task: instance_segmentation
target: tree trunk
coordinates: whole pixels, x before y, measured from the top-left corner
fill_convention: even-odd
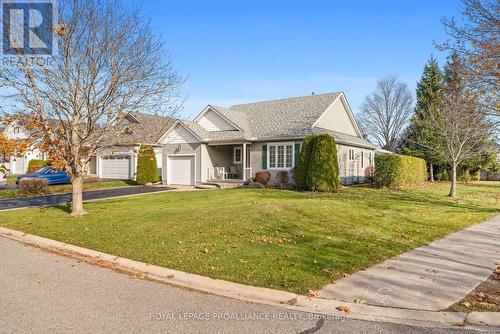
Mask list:
[[[457,167],[456,164],[452,164],[452,173],[451,184],[451,188],[449,193],[449,197],[455,198],[456,196],[456,177],[457,179],[456,171]]]
[[[71,216],[75,217],[79,217],[85,215],[86,213],[83,208],[83,176],[79,175],[80,176],[74,176],[72,179],[72,209]]]
[[[433,164],[431,163],[429,167],[430,178],[430,182],[434,182],[435,181],[434,179],[434,175]]]

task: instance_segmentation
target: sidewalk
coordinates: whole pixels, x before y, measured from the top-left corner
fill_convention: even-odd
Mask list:
[[[425,246],[414,249],[403,254],[394,259],[385,261],[366,270],[358,272],[347,278],[342,279],[335,284],[330,284],[319,291],[319,296],[323,298],[335,299],[353,303],[357,299],[364,300],[369,305],[436,311],[444,309],[461,299],[482,282],[495,270],[500,259],[500,215],[492,219],[457,232]]]

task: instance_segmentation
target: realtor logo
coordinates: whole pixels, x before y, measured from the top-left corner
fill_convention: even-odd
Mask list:
[[[51,55],[53,51],[53,1],[47,1],[21,2],[2,1],[2,49],[3,55],[10,55],[33,56],[31,55],[46,56]]]

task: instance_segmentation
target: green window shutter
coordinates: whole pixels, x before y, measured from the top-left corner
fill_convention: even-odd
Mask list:
[[[262,145],[262,156],[261,154],[262,169],[267,169],[267,145]]]
[[[295,147],[294,167],[296,167],[299,160],[301,148],[301,144],[296,142]]]

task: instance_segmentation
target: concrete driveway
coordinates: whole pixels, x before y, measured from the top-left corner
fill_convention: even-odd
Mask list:
[[[133,277],[52,253],[0,237],[0,292],[0,333],[209,333],[402,333],[458,333],[455,330],[421,328],[401,325],[354,320],[342,318],[323,319],[308,313],[296,312],[234,300],[218,296],[190,291]],[[475,333],[463,330],[459,333]]]
[[[58,194],[36,197],[23,197],[0,200],[0,211],[10,209],[28,207],[48,206],[65,204],[71,202],[72,193],[66,193],[62,194]],[[121,188],[86,191],[83,194],[84,201],[90,200],[111,198],[123,196],[159,192],[171,189],[171,188],[166,187],[131,186],[133,187],[125,187]]]

